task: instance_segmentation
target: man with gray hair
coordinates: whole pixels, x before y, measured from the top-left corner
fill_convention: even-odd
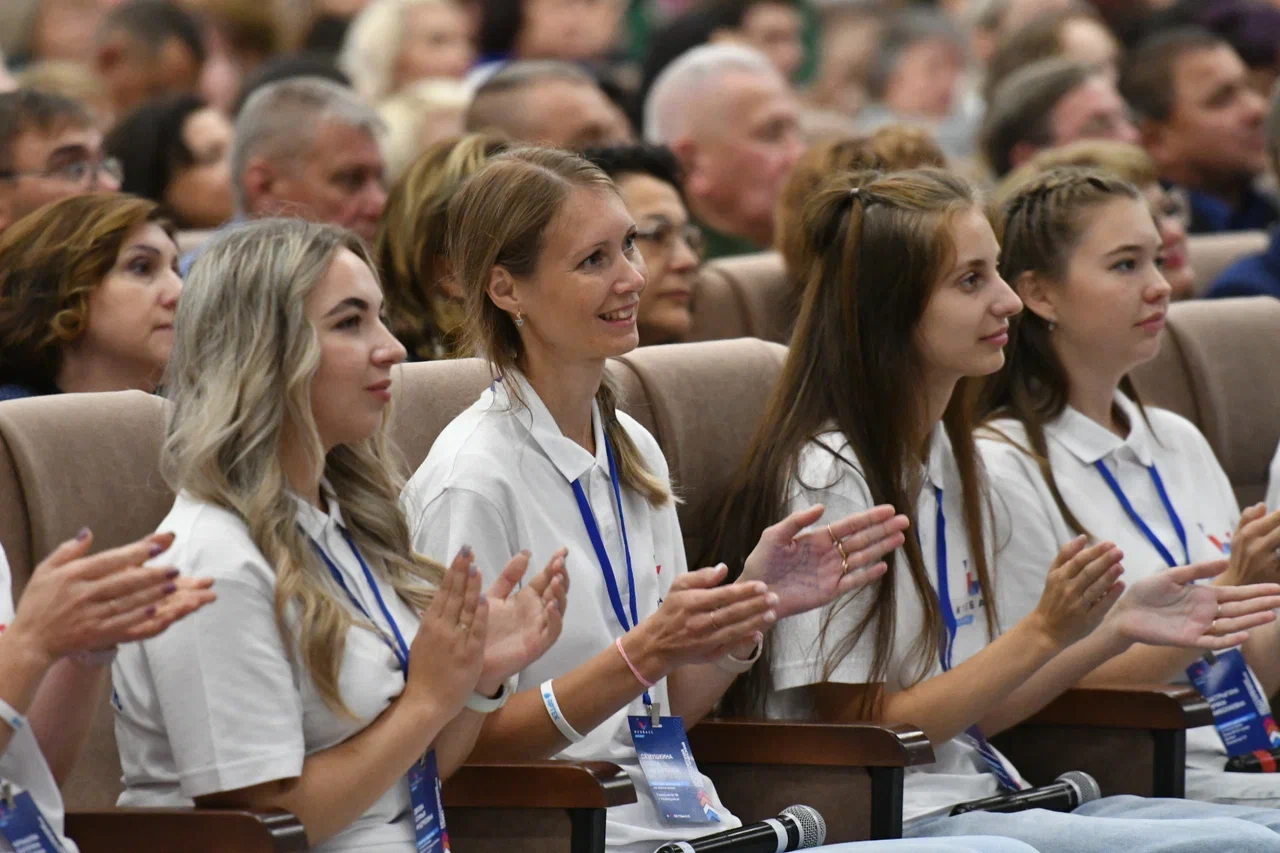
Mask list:
[[[1082,140],[1107,140],[1137,144],[1140,135],[1129,117],[1126,103],[1105,73],[1061,56],[1035,62],[1008,75],[994,90],[980,134],[981,146],[988,165],[996,177],[1001,177],[1034,157],[1039,151]]]
[[[301,76],[265,86],[250,96],[237,118],[231,157],[231,168],[238,218],[289,216],[344,226],[371,243],[387,198],[383,182],[384,163],[377,140],[383,126],[375,112],[350,89],[321,78]]]
[[[622,110],[612,103],[592,76],[574,64],[547,60],[528,60],[509,63],[490,76],[477,89],[465,118],[465,125],[468,132],[483,131],[497,132],[519,141],[549,145],[573,151],[633,142],[630,126]]]
[[[773,245],[774,211],[781,187],[803,149],[799,128],[800,105],[788,84],[764,54],[743,45],[711,44],[692,49],[675,60],[657,77],[644,105],[646,141],[670,147],[681,164],[689,208],[705,232],[708,258],[761,251]]]

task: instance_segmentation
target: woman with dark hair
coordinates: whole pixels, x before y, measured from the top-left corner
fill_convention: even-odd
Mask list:
[[[1280,811],[1132,797],[1104,797],[1062,814],[1041,810],[1016,814],[977,811],[951,816],[953,806],[1027,786],[1014,766],[990,745],[987,737],[1024,721],[1092,669],[1137,643],[1221,650],[1241,642],[1249,628],[1271,622],[1280,586],[1226,587],[1193,583],[1227,570],[1223,560],[1152,573],[1124,588],[1121,550],[1108,541],[1090,546],[1083,535],[1025,556],[1019,565],[1046,578],[1033,607],[1002,633],[995,592],[1004,575],[992,570],[991,495],[973,437],[969,382],[1000,370],[1011,320],[1023,305],[996,269],[1000,249],[972,186],[949,172],[924,169],[897,173],[847,172],[833,176],[805,208],[804,299],[785,367],[759,430],[722,510],[712,552],[736,568],[769,519],[817,501],[839,516],[888,502],[909,518],[911,534],[886,559],[888,570],[858,595],[842,595],[829,606],[780,620],[761,662],[729,698],[729,712],[835,721],[910,722],[923,730],[934,747],[935,763],[907,770],[903,795],[904,835],[918,837],[988,834],[1018,839],[1045,853],[1193,851],[1217,844],[1232,850],[1280,850]]]
[[[481,19],[477,41],[482,61],[526,59],[555,59],[569,61],[582,61],[600,58],[613,48],[626,4],[611,0],[479,0]]]
[[[136,389],[154,392],[172,348],[174,315],[183,284],[176,271],[177,253],[172,226],[162,219],[158,206],[148,200],[113,193],[76,196],[45,206],[6,229],[0,237],[0,400],[62,392],[86,392]]]
[[[159,203],[180,230],[215,229],[233,216],[233,206],[230,171],[230,152],[233,130],[229,121],[197,95],[182,94],[170,98],[145,103],[119,122],[105,140],[105,151],[122,163],[124,174],[122,191]]]

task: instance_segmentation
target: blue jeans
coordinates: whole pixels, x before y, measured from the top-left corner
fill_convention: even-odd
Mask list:
[[[856,842],[825,846],[816,849],[830,853],[1036,853],[1035,849],[1024,843],[1013,839],[990,836],[976,836],[938,839],[908,839]]]
[[[1036,809],[1012,814],[972,812],[954,817],[944,815],[917,819],[904,827],[904,834],[911,838],[944,837],[985,834],[1019,839],[1042,853],[1198,853],[1215,850],[1245,853],[1280,852],[1280,811],[1183,800],[1114,796],[1087,803],[1069,814]]]

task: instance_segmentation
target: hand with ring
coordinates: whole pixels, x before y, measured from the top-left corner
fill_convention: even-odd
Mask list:
[[[481,594],[481,576],[474,566],[471,549],[464,547],[455,558],[441,580],[431,603],[423,614],[417,634],[411,642],[407,679],[400,701],[427,707],[446,718],[451,718],[461,711],[476,688],[483,666],[490,603]]]

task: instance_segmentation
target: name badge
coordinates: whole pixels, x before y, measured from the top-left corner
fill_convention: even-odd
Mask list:
[[[15,853],[65,853],[65,849],[28,792],[24,791],[14,796],[9,795],[9,786],[4,785],[4,798],[0,803],[0,834]]]
[[[1188,668],[1187,673],[1193,685],[1210,704],[1216,729],[1230,757],[1256,751],[1265,751],[1280,746],[1280,729],[1275,722],[1265,694],[1248,666],[1239,648],[1217,653],[1215,662],[1199,661]]]
[[[720,823],[721,819],[712,806],[712,802],[704,787],[686,735],[682,717],[653,715],[628,717],[632,739],[646,780],[667,824],[688,826]]]
[[[413,765],[408,774],[417,853],[450,853],[450,849],[441,794],[441,785],[435,751],[431,749],[424,758]]]

